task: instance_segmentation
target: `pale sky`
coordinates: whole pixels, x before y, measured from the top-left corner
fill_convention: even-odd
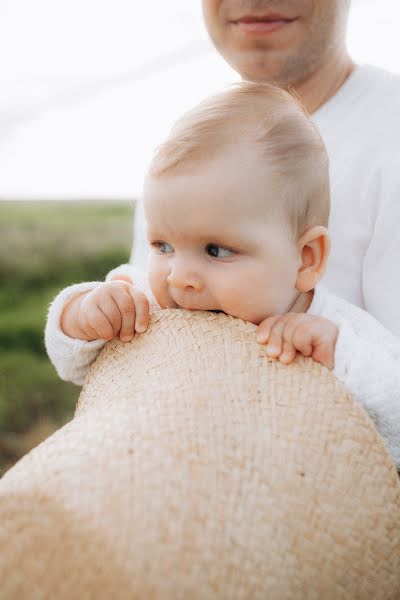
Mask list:
[[[203,27],[199,0],[154,0],[148,3],[134,0],[0,0],[0,193],[0,199],[107,198],[135,198],[140,194],[145,170],[155,147],[160,143],[177,117],[205,96],[238,79],[237,74],[229,68],[213,49]],[[353,0],[348,39],[350,51],[357,62],[367,62],[400,73],[399,0]]]

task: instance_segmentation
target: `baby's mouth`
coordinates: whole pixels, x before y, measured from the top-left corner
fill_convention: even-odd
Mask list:
[[[192,305],[184,303],[185,302],[179,303],[175,301],[174,304],[175,304],[174,308],[177,308],[190,311],[192,312],[197,311],[205,311],[209,312],[216,313],[216,314],[221,313],[225,314],[223,310],[217,309],[213,309],[201,308],[200,306],[196,307]]]
[[[201,304],[196,306],[197,303],[191,303],[183,301],[179,302],[177,302],[175,298],[172,298],[174,303],[173,309],[174,308],[176,308],[191,311],[191,312],[198,311],[202,311],[211,312],[216,314],[223,313],[221,314],[226,314],[223,310],[219,309],[210,309],[206,307],[201,307]]]
[[[217,314],[221,313],[222,314],[227,314],[223,311],[218,309],[209,309],[209,310],[198,308],[187,307],[181,306],[177,304],[176,307],[182,309],[187,310],[192,312],[206,310],[206,312],[211,312]]]

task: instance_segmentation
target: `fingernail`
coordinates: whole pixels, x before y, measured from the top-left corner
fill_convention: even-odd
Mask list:
[[[139,325],[135,326],[135,331],[138,333],[144,333],[146,331],[146,327],[143,325]]]
[[[266,348],[268,354],[272,355],[272,356],[280,354],[279,353],[279,349],[277,346],[269,344]]]
[[[269,332],[261,331],[257,333],[257,341],[264,343],[265,343],[268,341],[269,337]]]
[[[128,342],[132,340],[133,339],[133,335],[127,335],[129,336],[125,336],[121,338],[121,341],[126,342]]]

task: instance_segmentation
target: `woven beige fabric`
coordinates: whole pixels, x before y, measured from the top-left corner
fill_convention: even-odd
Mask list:
[[[154,314],[148,332],[127,344],[110,342],[93,367],[83,390],[74,419],[17,464],[0,481],[0,600],[52,599],[229,600],[379,600],[400,598],[400,487],[397,473],[370,419],[327,370],[309,359],[298,358],[289,368],[268,359],[255,340],[255,327],[224,315],[169,310]]]

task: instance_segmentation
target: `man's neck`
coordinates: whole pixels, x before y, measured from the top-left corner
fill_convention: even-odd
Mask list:
[[[345,49],[334,55],[307,79],[294,86],[296,93],[307,110],[310,114],[314,112],[334,96],[342,86],[353,71],[355,67],[355,65]]]

